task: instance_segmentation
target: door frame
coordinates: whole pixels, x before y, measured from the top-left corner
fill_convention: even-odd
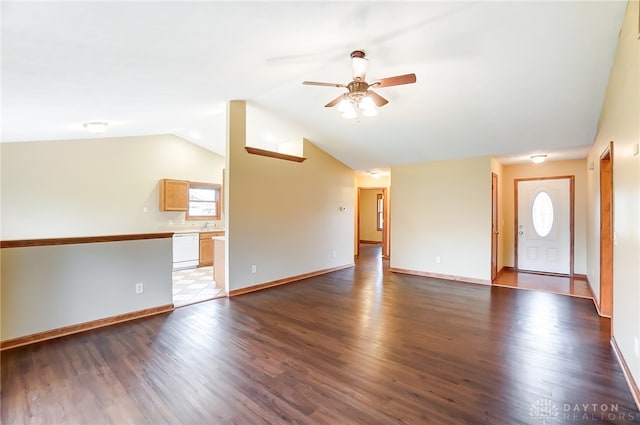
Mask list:
[[[496,279],[498,272],[499,232],[499,211],[498,198],[499,194],[498,187],[498,175],[492,171],[491,175],[492,179],[492,228],[491,241],[492,239],[491,248],[491,281]]]
[[[599,204],[600,220],[600,252],[599,257],[600,269],[599,286],[600,290],[599,299],[599,315],[606,317],[612,317],[613,311],[613,234],[614,207],[613,186],[613,142],[611,141],[600,156],[599,162],[600,200]]]
[[[388,242],[389,222],[389,206],[388,191],[386,187],[358,187],[358,190],[356,204],[356,214],[355,237],[356,253],[354,258],[358,258],[360,253],[360,210],[361,190],[371,190],[382,191],[383,201],[383,209],[384,207],[383,216],[382,241],[382,255],[385,259],[389,258]]]
[[[521,181],[535,181],[552,180],[569,179],[569,194],[570,236],[570,261],[569,276],[574,277],[574,241],[575,237],[574,233],[575,211],[575,175],[564,175],[562,176],[537,177],[531,178],[524,178],[514,179],[514,270],[519,272],[518,263],[518,183]],[[529,273],[565,276],[564,274],[540,272],[526,271]]]

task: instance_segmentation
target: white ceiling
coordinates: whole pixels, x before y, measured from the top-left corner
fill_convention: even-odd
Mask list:
[[[308,130],[304,136],[354,169],[363,170],[417,162],[492,154],[511,163],[535,153],[550,153],[550,159],[583,157],[593,140],[627,1],[577,2],[308,2],[2,2],[2,142],[88,138],[83,122],[98,120],[111,123],[105,137],[172,133],[224,155],[225,102],[231,99],[245,99],[294,121]],[[339,88],[302,86],[302,80],[347,83],[351,76],[349,52],[364,48],[369,59],[368,80],[414,72],[417,76],[417,84],[378,89],[378,93],[390,100],[378,116],[357,121],[341,119],[339,112],[322,106],[342,92]]]

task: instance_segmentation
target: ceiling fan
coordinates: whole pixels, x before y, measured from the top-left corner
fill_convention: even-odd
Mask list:
[[[357,117],[359,109],[363,115],[368,116],[377,115],[377,108],[385,105],[389,101],[370,89],[415,83],[417,78],[414,73],[379,79],[367,84],[365,78],[368,64],[368,60],[365,56],[365,52],[361,50],[354,50],[350,55],[352,62],[352,70],[353,80],[347,84],[315,82],[311,81],[302,81],[306,85],[312,85],[345,88],[349,91],[334,99],[325,105],[325,107],[332,107],[338,105],[338,110],[342,113],[344,118],[353,118]]]

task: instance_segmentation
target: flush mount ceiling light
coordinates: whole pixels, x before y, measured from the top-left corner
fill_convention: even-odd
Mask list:
[[[533,163],[538,164],[543,163],[547,157],[547,155],[543,154],[539,154],[541,155],[534,155],[530,157]]]
[[[379,172],[375,171],[369,171],[370,176],[374,178],[380,178],[381,176],[381,174]]]
[[[87,122],[82,125],[91,133],[95,134],[99,134],[105,132],[108,126],[108,122],[93,121],[95,122]]]

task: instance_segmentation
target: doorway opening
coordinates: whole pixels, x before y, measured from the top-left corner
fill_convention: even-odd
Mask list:
[[[600,158],[600,284],[599,311],[600,315],[611,318],[613,309],[613,202],[613,142],[610,142]]]
[[[214,251],[214,238],[219,240],[221,231],[212,232],[200,231],[202,232],[183,233],[175,234],[173,238],[172,302],[175,308],[217,298],[226,295],[224,288],[224,278],[220,279],[218,267],[224,270],[224,266],[219,258],[213,258],[220,252]]]
[[[357,211],[356,217],[357,221],[356,226],[356,257],[360,257],[360,244],[368,244],[381,245],[381,257],[388,258],[389,252],[388,248],[389,222],[389,205],[386,187],[373,187],[371,188],[358,188]]]

